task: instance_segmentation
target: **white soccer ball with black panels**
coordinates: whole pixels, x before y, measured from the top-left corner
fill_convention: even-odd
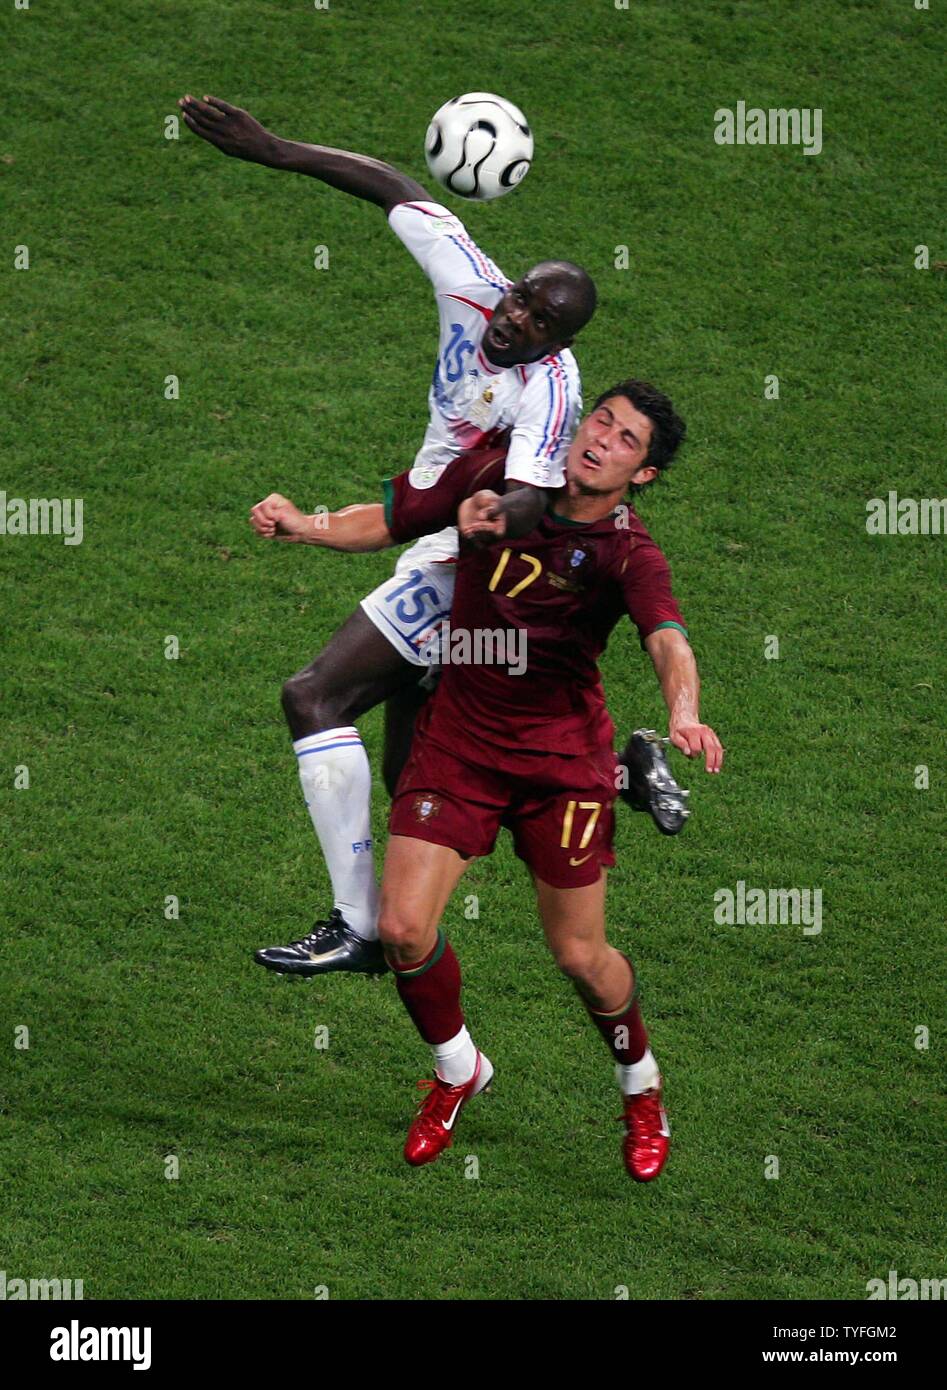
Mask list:
[[[444,188],[460,197],[485,201],[505,195],[520,183],[529,169],[533,154],[533,138],[525,116],[515,105],[493,93],[473,92],[451,99],[437,111],[429,126],[425,142],[425,153],[429,170]]]

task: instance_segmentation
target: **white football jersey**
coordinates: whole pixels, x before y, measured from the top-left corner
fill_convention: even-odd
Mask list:
[[[457,216],[434,202],[407,202],[396,205],[388,215],[391,227],[432,281],[439,314],[439,344],[429,396],[430,421],[410,472],[410,483],[418,488],[432,487],[445,467],[466,450],[508,443],[505,478],[554,489],[563,485],[565,458],[582,410],[578,364],[568,348],[529,364],[501,369],[490,363],[482,351],[481,338],[496,306],[511,282],[476,245]],[[448,528],[437,536],[423,538],[409,553],[429,559],[452,558],[457,552],[456,528]]]

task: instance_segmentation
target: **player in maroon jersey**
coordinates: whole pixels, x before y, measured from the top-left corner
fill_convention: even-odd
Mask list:
[[[434,487],[418,491],[403,474],[389,484],[385,507],[349,508],[331,518],[316,542],[344,549],[371,549],[411,539],[457,520],[462,539],[449,633],[439,634],[442,680],[422,716],[392,805],[378,929],[403,1002],[422,1036],[434,1049],[435,1075],[406,1140],[405,1157],[415,1166],[431,1161],[450,1144],[461,1106],[489,1085],[494,1068],[471,1040],[460,1005],[461,968],[438,925],[449,898],[470,860],[491,851],[501,824],[512,830],[516,852],[529,867],[548,944],[561,968],[571,978],[615,1058],[625,1106],[624,1162],[640,1182],[656,1178],[666,1162],[669,1137],[657,1065],[649,1049],[630,961],[605,940],[605,870],[612,865],[612,809],[618,783],[611,724],[596,663],[615,623],[630,614],[655,667],[669,711],[671,741],[691,756],[704,756],[708,772],[719,772],[724,754],[715,732],[698,719],[698,674],[664,557],[624,498],[628,487],[648,484],[670,461],[684,428],[667,398],[645,383],[627,381],[605,393],[582,423],[568,454],[565,483],[536,528],[525,539],[507,540],[496,487],[502,486],[503,456],[470,457],[446,471]],[[256,523],[293,529],[297,522],[281,497],[261,503]]]

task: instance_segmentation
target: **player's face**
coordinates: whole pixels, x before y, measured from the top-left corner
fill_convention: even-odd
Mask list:
[[[602,403],[583,420],[571,445],[567,463],[568,484],[579,492],[597,494],[623,493],[630,483],[643,484],[652,481],[658,470],[645,462],[653,431],[652,421],[623,396],[614,396]]]
[[[494,365],[505,367],[535,361],[568,345],[571,341],[570,327],[573,315],[567,286],[534,270],[528,272],[510,287],[496,307],[492,318],[483,335],[482,346],[487,357]]]

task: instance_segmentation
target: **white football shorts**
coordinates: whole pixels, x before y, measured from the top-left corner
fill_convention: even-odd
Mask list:
[[[457,531],[451,527],[434,535],[426,536],[406,550],[399,558],[393,575],[361,600],[361,608],[379,630],[406,660],[420,667],[429,667],[427,652],[438,649],[434,640],[449,620],[454,588],[457,547]]]

